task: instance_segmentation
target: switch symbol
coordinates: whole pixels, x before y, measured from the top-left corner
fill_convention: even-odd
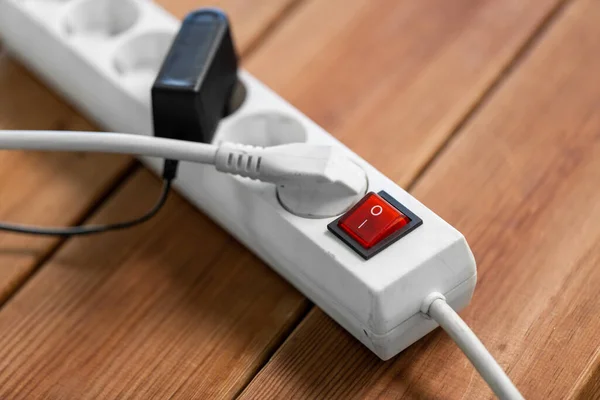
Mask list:
[[[383,209],[380,205],[376,205],[371,208],[371,215],[375,216],[379,216],[383,211]],[[358,229],[362,228],[367,222],[367,219],[365,219],[358,227]]]

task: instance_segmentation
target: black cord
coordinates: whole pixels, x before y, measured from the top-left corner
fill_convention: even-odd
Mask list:
[[[0,222],[0,231],[5,231],[20,234],[38,235],[47,236],[82,236],[129,228],[143,223],[149,220],[157,214],[165,204],[170,192],[172,180],[175,178],[178,164],[177,160],[165,160],[163,171],[163,187],[159,198],[151,210],[142,216],[130,221],[111,224],[67,227],[42,227]]]

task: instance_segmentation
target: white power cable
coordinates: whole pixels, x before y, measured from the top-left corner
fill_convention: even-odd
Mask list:
[[[31,226],[0,221],[0,231],[8,231],[16,233],[57,236],[86,235],[131,227],[146,221],[158,213],[166,201],[172,182],[176,175],[178,161],[186,161],[196,163],[213,165],[218,171],[271,183],[281,186],[297,188],[299,192],[324,192],[326,188],[337,196],[345,196],[364,193],[366,189],[366,173],[339,150],[330,146],[311,145],[302,143],[294,143],[264,148],[232,143],[224,143],[219,146],[209,144],[129,134],[93,132],[43,131],[0,131],[0,150],[72,151],[116,153],[165,158],[163,177],[165,184],[158,202],[151,210],[142,216],[130,221],[97,226],[47,227]]]
[[[325,184],[339,188],[341,193],[357,194],[364,192],[366,179],[365,172],[339,150],[331,146],[315,145],[303,143],[294,143],[264,148],[232,143],[224,143],[219,146],[201,143],[132,134],[93,132],[58,131],[0,131],[0,149],[96,152],[131,154],[141,156],[159,157],[166,159],[213,165],[220,171],[280,185],[296,185],[308,188],[317,184]]]
[[[423,311],[440,325],[455,342],[468,358],[482,377],[488,384],[494,393],[502,400],[520,400],[524,398],[500,366],[474,333],[455,311],[448,305],[443,295],[437,293],[433,293],[426,298],[422,308]]]
[[[49,151],[62,151],[95,152],[129,154],[141,156],[147,156],[206,164],[214,164],[216,151],[218,147],[214,145],[141,135],[103,132],[51,131],[19,131],[0,130],[0,149],[40,150]]]

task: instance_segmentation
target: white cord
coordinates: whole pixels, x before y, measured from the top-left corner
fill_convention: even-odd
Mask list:
[[[523,397],[500,366],[473,332],[461,318],[447,303],[443,295],[435,293],[428,296],[425,301],[422,310],[440,325],[455,342],[468,358],[479,373],[498,397],[503,400],[509,400],[524,399]]]
[[[131,134],[91,132],[53,131],[0,131],[0,149],[67,151],[121,153],[214,165],[219,171],[281,185],[296,185],[303,188],[312,188],[316,185],[323,184],[336,188],[343,194],[356,194],[364,192],[366,179],[364,171],[353,162],[339,149],[329,146],[294,143],[264,148],[232,143],[224,143],[218,146],[208,144]]]
[[[218,147],[214,145],[132,134],[97,132],[51,131],[19,131],[1,130],[0,135],[0,149],[40,150],[61,151],[96,152],[129,154],[141,156],[148,156],[206,164],[214,164],[216,151]]]

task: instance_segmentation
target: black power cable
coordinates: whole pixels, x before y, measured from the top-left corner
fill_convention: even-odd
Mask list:
[[[154,217],[162,208],[167,200],[171,190],[171,183],[175,179],[178,165],[178,161],[174,160],[165,160],[163,171],[163,185],[161,193],[156,203],[148,212],[141,216],[132,220],[123,222],[101,225],[84,225],[69,227],[43,227],[26,225],[0,222],[0,231],[13,232],[11,233],[46,236],[65,236],[63,237],[89,235],[130,228],[143,223]]]
[[[21,234],[49,236],[80,236],[106,232],[111,231],[125,229],[144,223],[156,215],[165,204],[171,189],[171,181],[165,179],[161,194],[155,205],[144,215],[130,221],[103,225],[76,226],[70,227],[41,227],[7,223],[0,223],[0,231],[4,231]]]

